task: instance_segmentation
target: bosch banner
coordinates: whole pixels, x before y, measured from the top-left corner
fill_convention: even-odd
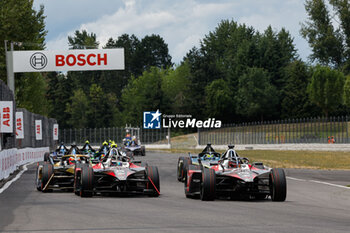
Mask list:
[[[2,133],[13,133],[13,102],[11,101],[0,101],[0,124],[1,122],[0,131]]]
[[[24,123],[23,118],[23,112],[16,112],[16,139],[24,139],[24,130],[23,121]]]
[[[53,140],[58,140],[58,126],[59,128],[58,124],[53,124]]]
[[[40,120],[35,120],[35,130],[36,140],[42,140],[42,121]]]
[[[59,71],[71,71],[94,70],[123,70],[125,66],[124,61],[124,48],[117,48],[115,49],[99,49],[77,50],[51,51],[13,51],[13,72],[36,72]]]

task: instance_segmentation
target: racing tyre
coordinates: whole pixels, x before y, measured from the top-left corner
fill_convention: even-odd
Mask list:
[[[177,180],[179,181],[183,181],[186,175],[183,170],[184,157],[180,157],[178,160],[177,169]]]
[[[47,162],[49,161],[49,156],[50,156],[49,152],[45,152],[44,155],[44,161]]]
[[[39,191],[41,191],[42,174],[42,165],[46,162],[39,162],[37,163],[36,176],[36,189]]]
[[[142,156],[146,156],[145,150],[145,146],[141,146],[141,154]]]
[[[80,196],[83,197],[91,197],[93,196],[94,180],[94,176],[93,167],[83,166],[81,167],[80,186]]]
[[[190,158],[184,158],[183,162],[183,166],[182,170],[183,168],[183,173],[181,174],[187,174],[189,166],[189,165],[193,164],[192,163]],[[184,180],[184,176],[183,175],[182,181]]]
[[[279,168],[274,168],[276,169],[272,169],[270,173],[270,189],[271,197],[272,201],[278,201],[280,202],[285,201],[287,192],[286,178],[285,175],[284,170]]]
[[[149,194],[149,196],[154,197],[158,197],[160,194],[160,186],[159,177],[158,168],[155,166],[148,166],[146,167],[147,175],[147,179],[149,180],[147,184],[148,189],[152,189],[154,190],[153,193]]]
[[[200,197],[202,201],[212,201],[215,199],[216,189],[216,175],[214,170],[212,169],[210,169],[204,168],[202,172],[202,179],[200,193]]]
[[[45,192],[49,190],[48,189],[44,190],[45,187],[53,174],[54,169],[52,164],[46,163],[44,164],[43,165],[42,169],[41,186],[41,191]]]
[[[81,170],[78,170],[79,167],[80,169],[82,164],[77,164],[75,165],[74,174],[74,191],[75,195],[80,195],[80,186],[81,180],[80,182],[81,176]]]

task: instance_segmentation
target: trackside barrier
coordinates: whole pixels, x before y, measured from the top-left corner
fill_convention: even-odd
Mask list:
[[[49,152],[49,147],[42,147],[40,148],[31,148],[17,149],[15,148],[1,151],[0,154],[0,180],[7,178],[10,174],[14,172],[18,167],[22,165],[30,162],[34,162],[43,160],[43,157],[45,152]]]

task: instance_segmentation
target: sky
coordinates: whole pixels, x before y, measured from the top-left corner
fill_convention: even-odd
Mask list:
[[[311,51],[305,39],[300,36],[300,24],[305,21],[307,17],[304,7],[304,0],[176,0],[77,0],[34,0],[34,8],[39,9],[40,5],[44,5],[46,28],[48,32],[46,39],[47,50],[68,49],[67,37],[74,34],[75,30],[86,30],[95,33],[102,47],[110,37],[115,39],[122,34],[135,34],[140,40],[146,35],[157,34],[163,37],[169,48],[169,52],[172,57],[172,61],[176,64],[180,63],[188,51],[195,46],[199,47],[200,41],[210,32],[215,30],[221,20],[232,20],[251,26],[262,32],[270,25],[274,30],[279,30],[283,27],[289,31],[293,38],[300,57],[306,61]]]

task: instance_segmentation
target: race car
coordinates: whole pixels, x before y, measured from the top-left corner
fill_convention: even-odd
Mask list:
[[[129,157],[133,158],[134,155],[139,155],[144,156],[146,155],[145,150],[145,146],[140,145],[138,141],[134,135],[131,140],[130,140],[126,138],[123,141],[123,145],[122,149]]]
[[[75,171],[74,191],[76,195],[80,195],[82,197],[91,197],[95,194],[144,194],[153,197],[158,197],[160,194],[160,188],[158,168],[155,166],[146,165],[145,167],[140,166],[142,161],[134,161],[123,152],[113,146],[103,160],[90,167],[85,166],[77,167]]]
[[[190,197],[199,198],[204,201],[211,201],[219,197],[229,197],[232,199],[242,198],[255,199],[265,199],[270,195],[272,201],[285,201],[287,192],[287,187],[285,174],[283,169],[276,168],[272,169],[262,164],[261,162],[249,164],[249,160],[243,157],[239,157],[234,148],[234,146],[229,146],[229,148],[223,155],[219,161],[214,161],[210,163],[211,167],[209,168],[202,165],[189,165],[184,184],[185,194],[189,199]]]
[[[177,167],[177,177],[178,181],[183,182],[184,182],[185,176],[187,172],[189,165],[197,165],[201,164],[205,167],[209,168],[212,161],[216,161],[220,160],[221,154],[215,151],[212,147],[210,143],[209,142],[205,148],[204,148],[202,152],[197,155],[192,155],[190,152],[188,157],[179,157]]]
[[[37,162],[36,179],[36,187],[38,191],[46,192],[55,189],[72,191],[74,183],[74,172],[77,167],[85,166],[89,166],[90,156],[72,153],[64,155],[60,158],[48,155],[46,158],[48,160],[41,162]]]

